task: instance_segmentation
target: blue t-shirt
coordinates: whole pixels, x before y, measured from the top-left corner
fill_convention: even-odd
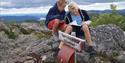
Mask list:
[[[81,26],[82,22],[81,16],[80,15],[76,16],[72,13],[71,12],[71,16],[73,21],[76,25],[77,26]],[[75,21],[77,22],[74,22]]]

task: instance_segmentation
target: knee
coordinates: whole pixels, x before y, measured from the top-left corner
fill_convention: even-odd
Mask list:
[[[65,31],[65,33],[71,34],[69,33],[71,33],[73,28],[71,28],[73,27],[68,25]]]
[[[59,24],[60,23],[59,19],[55,19],[55,24]]]
[[[73,29],[72,26],[68,25],[67,26],[67,30],[72,30]]]
[[[86,24],[82,26],[82,29],[85,31],[83,32],[88,32],[89,30],[88,25]]]

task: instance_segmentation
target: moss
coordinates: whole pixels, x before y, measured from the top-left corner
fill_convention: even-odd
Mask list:
[[[51,32],[47,31],[43,31],[45,32],[42,31],[40,32],[34,32],[36,37],[39,39],[45,38],[46,39],[50,38],[51,36]]]
[[[15,39],[18,35],[14,32],[12,30],[8,30],[4,29],[5,34],[7,34],[8,38],[11,39]]]
[[[20,28],[21,33],[24,34],[30,34],[34,31],[31,29],[27,29],[27,30],[23,28]]]
[[[40,21],[39,24],[40,26],[44,26],[46,24],[44,22],[46,21]]]

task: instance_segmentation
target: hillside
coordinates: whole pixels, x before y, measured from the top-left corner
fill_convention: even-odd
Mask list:
[[[34,62],[34,60],[27,60],[31,58],[38,59],[35,61],[42,61],[40,60],[44,57],[46,58],[44,61],[42,60],[43,63],[56,63],[56,57],[58,49],[59,42],[54,39],[51,34],[49,30],[44,27],[46,26],[40,25],[38,24],[40,23],[36,23],[26,22],[18,24],[14,23],[6,23],[0,22],[0,52],[1,50],[0,57],[0,63],[27,63],[31,62],[30,63]],[[123,56],[124,58],[125,44],[125,35],[123,34],[123,30],[118,27],[114,25],[102,25],[97,27],[91,29],[91,33],[93,42],[98,46],[94,47],[96,51],[97,52],[99,53],[97,55],[94,50],[88,51],[88,48],[84,50],[86,51],[81,52],[77,52],[77,59],[79,63],[85,62],[96,63],[97,60],[99,63],[103,62],[104,63],[113,63],[117,61],[119,63],[123,63],[125,62]],[[43,57],[40,59],[36,58],[38,57]],[[89,56],[94,58],[89,59]],[[94,57],[92,56],[90,55],[94,55]],[[95,60],[92,59],[96,58],[95,59]],[[104,44],[106,45],[101,45]],[[103,32],[100,32],[101,31]],[[115,45],[117,46],[114,46]],[[113,60],[115,61],[112,61]]]

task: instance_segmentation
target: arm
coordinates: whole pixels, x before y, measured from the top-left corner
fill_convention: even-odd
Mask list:
[[[91,23],[91,21],[89,20],[84,22],[82,22],[88,25],[92,24]]]
[[[64,20],[65,12],[64,10],[61,14],[59,13],[58,13],[57,9],[53,8],[51,8],[48,13],[47,18],[49,20],[55,19]]]
[[[91,23],[89,16],[85,10],[82,11],[82,12],[84,16],[84,17],[85,22],[84,20],[82,24],[85,24],[90,25]]]
[[[48,13],[46,17],[46,18],[48,21],[53,19],[59,16],[60,15],[56,15],[56,10],[55,12],[53,8],[51,8]]]

